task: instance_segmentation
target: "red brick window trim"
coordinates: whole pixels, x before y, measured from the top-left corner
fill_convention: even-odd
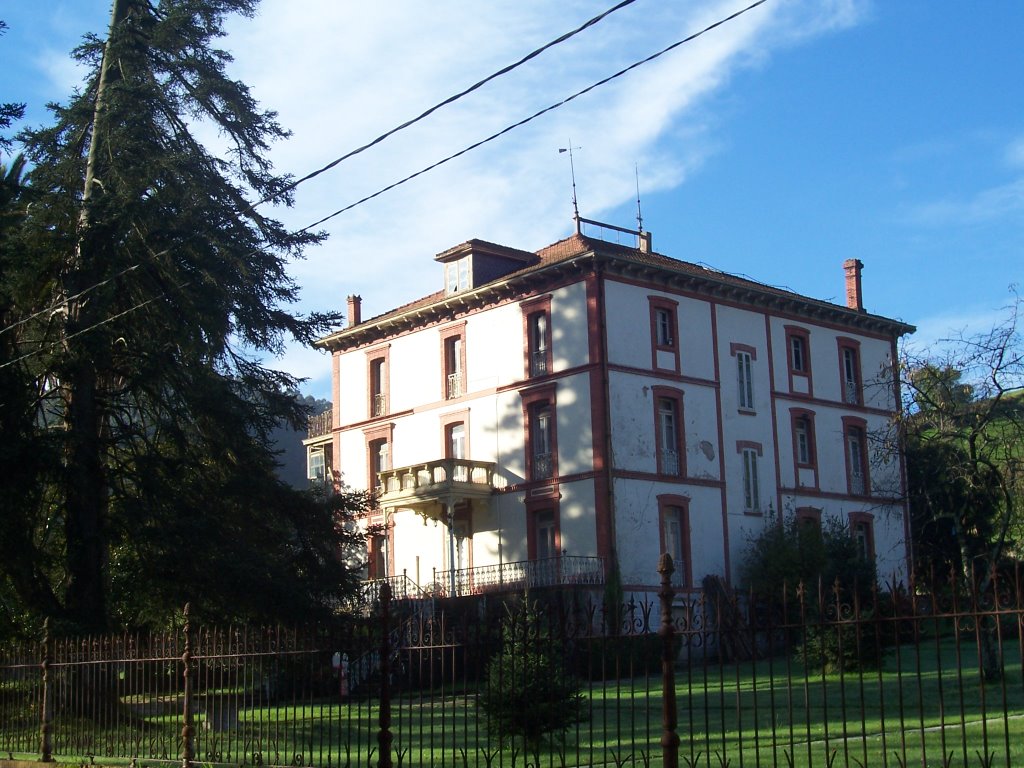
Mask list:
[[[464,458],[469,458],[470,454],[469,440],[469,408],[447,412],[439,417],[442,444],[440,453],[446,458],[459,458],[452,455],[452,445],[450,440],[452,427],[461,424],[464,429]]]
[[[848,495],[862,497],[870,496],[871,490],[871,483],[868,459],[867,432],[867,424],[864,419],[848,416],[842,416],[844,449],[847,478]]]
[[[462,321],[441,329],[439,333],[441,343],[442,399],[456,399],[466,394],[466,322]]]
[[[795,518],[798,546],[808,545],[813,546],[820,546],[822,538],[822,511],[818,508],[806,506],[795,509]]]
[[[741,413],[750,414],[755,413],[755,408],[753,374],[753,363],[757,358],[756,348],[750,345],[739,343],[730,343],[730,355],[736,359],[737,371],[737,398],[738,408]]]
[[[689,509],[690,499],[684,496],[664,494],[657,497],[659,516],[659,530],[660,552],[669,554],[672,558],[674,569],[671,579],[672,584],[677,587],[686,588],[692,586],[692,572]]]
[[[757,360],[757,350],[754,346],[741,343],[734,343],[730,343],[730,355],[734,356],[739,352],[745,352],[750,355],[752,360]]]
[[[743,503],[744,513],[757,515],[762,513],[759,458],[763,456],[763,448],[762,443],[744,440],[736,441],[736,449],[741,458]]]
[[[525,377],[532,378],[548,375],[552,372],[551,294],[547,294],[520,303],[523,320],[524,346],[524,369]]]
[[[810,386],[812,374],[810,331],[804,327],[785,325],[787,363],[791,387],[794,378],[799,377],[805,378]]]
[[[875,558],[874,526],[873,522],[874,517],[871,513],[863,512],[850,512],[849,517],[850,532],[857,544],[861,555],[866,559],[871,560]]]
[[[552,383],[520,392],[523,410],[524,438],[526,476],[528,480],[551,480],[558,476],[557,422],[556,411],[556,385]]]
[[[821,526],[821,520],[822,510],[814,507],[805,506],[796,508],[795,513],[795,519],[798,524],[814,525],[820,532]]]
[[[686,477],[685,427],[683,398],[683,390],[655,385],[652,389],[656,446],[656,470],[658,475],[668,478]]]
[[[666,369],[665,365],[659,365],[659,353],[671,353],[673,357],[673,364],[667,368],[679,373],[679,344],[678,301],[664,297],[656,296],[649,296],[650,329],[652,352],[652,368],[659,369]]]
[[[861,364],[861,342],[855,339],[846,337],[837,337],[840,384],[840,400],[849,405],[863,405],[863,384]]]
[[[367,488],[380,493],[380,484],[377,472],[393,468],[392,457],[394,423],[390,423],[363,430],[366,447],[367,463]]]
[[[793,456],[795,466],[799,468],[815,468],[817,464],[817,456],[815,434],[815,412],[806,409],[792,408],[790,412],[791,425],[793,440]]]
[[[369,418],[377,418],[387,415],[390,410],[389,396],[390,388],[390,344],[384,347],[368,350],[367,354],[368,407]]]
[[[527,529],[527,557],[531,560],[545,559],[559,556],[563,553],[560,525],[560,506],[558,497],[550,497],[540,500],[529,500],[525,501]]]

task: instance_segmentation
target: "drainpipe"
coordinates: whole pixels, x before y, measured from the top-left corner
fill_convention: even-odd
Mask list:
[[[456,597],[455,545],[454,520],[454,504],[450,499],[445,503],[449,535],[449,553],[450,597]]]

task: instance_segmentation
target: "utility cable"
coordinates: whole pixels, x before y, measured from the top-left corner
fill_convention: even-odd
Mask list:
[[[757,0],[754,3],[680,40],[645,58],[635,62],[627,67],[519,121],[442,159],[340,209],[299,230],[301,232],[309,230],[329,220],[443,165],[520,127],[633,70],[656,59],[673,50],[696,39],[701,36],[767,2],[767,0]]]
[[[725,17],[645,58],[640,60],[537,112],[418,171],[380,189],[298,230],[304,232],[379,196],[506,134],[558,108],[595,89],[608,83],[643,65],[648,63],[681,46],[688,43],[762,5],[769,0],[757,0],[748,6]],[[144,301],[113,316],[82,329],[63,339],[52,343],[51,346],[105,324],[164,297],[165,293]],[[315,176],[365,148],[365,147],[340,158],[330,165],[301,179],[292,186]],[[39,353],[38,349],[0,365],[0,370]]]
[[[140,268],[141,264],[134,264],[101,281],[57,302],[42,310],[36,312],[0,329],[0,334],[7,332],[27,323],[36,318],[45,315],[52,315],[61,311],[68,303],[79,299],[89,292],[112,282],[116,279],[130,272]]]
[[[0,369],[8,367],[41,353],[45,349],[51,349],[71,339],[86,333],[155,302],[167,297],[167,291],[162,291],[159,295],[150,298],[134,305],[116,314],[85,327],[79,330],[48,343],[44,347],[35,349],[0,365]],[[175,287],[184,287],[190,280]]]
[[[369,149],[402,130],[419,122],[438,110],[481,88],[488,83],[514,70],[549,49],[568,40],[583,31],[595,25],[614,12],[637,1],[635,0],[623,0],[615,5],[576,28],[532,51],[515,62],[504,67],[465,89],[447,98],[431,107],[419,115],[391,129],[365,144],[343,155],[324,166],[284,186],[280,189],[243,209],[242,214],[249,213],[259,206],[272,200],[335,167],[344,161]],[[76,299],[139,266],[136,265],[115,275],[49,307],[1,329],[0,334],[13,329],[42,315],[59,311],[69,301]],[[315,224],[298,231],[307,231]]]
[[[318,176],[338,165],[342,162],[371,148],[398,132],[419,122],[438,110],[477,90],[488,83],[510,72],[531,60],[547,50],[566,41],[599,22],[616,11],[631,4],[637,0],[623,0],[612,7],[581,25],[529,53],[515,62],[500,69],[474,84],[434,105],[416,117],[406,121],[382,134],[371,141],[341,156],[322,167],[290,183],[246,208],[243,212],[249,212],[256,207],[272,200],[294,189],[301,184]]]

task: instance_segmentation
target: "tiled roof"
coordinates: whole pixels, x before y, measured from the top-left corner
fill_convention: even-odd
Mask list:
[[[633,247],[588,237],[578,232],[536,251],[537,262],[513,271],[484,286],[511,280],[590,253],[610,256],[617,260],[655,268],[727,286],[748,290],[840,311],[852,311],[843,306],[819,300],[752,280],[653,252],[645,252]],[[333,336],[423,309],[449,298],[443,289],[363,321],[354,328],[336,332]],[[878,318],[880,320],[910,329],[901,322]],[[467,246],[463,244],[442,253],[447,253]]]

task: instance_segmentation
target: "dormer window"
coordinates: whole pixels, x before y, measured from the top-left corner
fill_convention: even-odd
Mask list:
[[[450,295],[464,291],[470,288],[470,257],[466,256],[455,261],[452,261],[445,264],[446,279],[446,293]]]
[[[533,253],[474,239],[461,244],[436,255],[434,260],[444,265],[444,276],[445,294],[449,296],[474,289],[495,280],[506,276],[526,266],[537,264],[540,258]]]

